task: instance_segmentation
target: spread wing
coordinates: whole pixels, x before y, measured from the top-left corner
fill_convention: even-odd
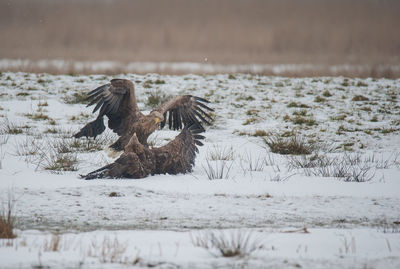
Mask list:
[[[149,175],[151,171],[143,165],[136,154],[131,152],[129,152],[121,155],[115,162],[89,173],[85,175],[80,175],[80,177],[87,180],[101,178],[141,178],[145,177]]]
[[[162,147],[158,148],[153,148],[152,150],[156,159],[156,168],[155,174],[174,174],[191,172],[194,165],[195,158],[198,151],[197,146],[202,146],[203,144],[200,140],[204,139],[204,136],[200,135],[203,130],[202,126],[196,125],[192,125],[189,127],[186,126],[178,136],[173,140],[166,145]]]
[[[106,178],[119,178],[123,177],[130,178],[142,178],[152,174],[171,174],[186,173],[192,171],[196,155],[198,152],[197,146],[201,146],[204,144],[200,141],[205,137],[199,134],[204,130],[198,125],[192,125],[189,127],[186,126],[176,138],[163,147],[150,149],[139,143],[136,136],[132,136],[130,142],[125,148],[125,152],[113,163],[96,170],[86,175],[81,175],[81,178],[87,179]]]
[[[128,129],[130,125],[129,123],[136,120],[141,114],[138,108],[134,94],[134,90],[133,83],[124,79],[114,79],[109,83],[101,86],[88,93],[88,99],[90,102],[87,106],[95,105],[93,113],[100,111],[96,120],[97,124],[93,122],[89,123],[80,130],[75,136],[77,138],[82,136],[93,137],[103,132],[105,128],[100,126],[100,122],[104,116],[108,116],[108,127],[119,135],[123,135]]]
[[[121,108],[120,107],[122,101],[126,95],[129,95],[129,90],[124,87],[117,87],[112,85],[112,82],[107,84],[103,85],[88,93],[88,97],[87,99],[91,102],[86,106],[90,106],[96,104],[92,112],[93,114],[100,108],[99,116],[110,115],[114,115],[120,113]]]
[[[168,117],[168,122],[169,128],[174,130],[181,129],[185,126],[189,126],[195,124],[199,126],[204,130],[202,126],[203,123],[210,125],[213,119],[209,113],[209,111],[215,111],[206,105],[206,104],[210,102],[205,99],[190,95],[176,96],[158,107],[154,110],[159,112],[164,115],[164,120],[161,124],[161,129],[165,126]]]

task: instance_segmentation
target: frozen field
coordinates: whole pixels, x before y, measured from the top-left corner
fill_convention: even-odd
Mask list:
[[[123,74],[118,76],[91,75],[87,76],[70,76],[5,72],[0,74],[0,200],[4,209],[11,200],[17,221],[16,239],[0,239],[0,268],[128,268],[132,267],[191,268],[400,268],[400,80],[374,79],[351,79],[340,77],[291,78],[246,75],[186,75],[180,76]],[[193,94],[210,100],[210,106],[215,109],[215,123],[205,131],[206,140],[197,157],[193,173],[182,175],[159,175],[137,180],[128,179],[83,181],[79,176],[114,161],[103,149],[117,137],[109,131],[95,139],[72,139],[72,135],[94,117],[83,101],[85,93],[116,77],[129,79],[135,82],[139,108],[148,113],[158,101],[179,94]],[[179,133],[163,128],[150,137],[151,145],[158,146],[166,143]],[[285,144],[289,150],[300,147],[308,154],[292,155],[280,154]],[[235,256],[227,250],[238,241],[241,246]]]

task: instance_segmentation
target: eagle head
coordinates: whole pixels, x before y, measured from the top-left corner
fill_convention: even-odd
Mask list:
[[[154,111],[151,113],[153,116],[155,124],[159,124],[158,123],[163,121],[164,120],[164,116],[159,112],[158,111]]]

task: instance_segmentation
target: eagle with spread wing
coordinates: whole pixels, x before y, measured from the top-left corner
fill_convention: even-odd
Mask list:
[[[150,148],[140,143],[138,136],[134,133],[125,147],[123,153],[115,162],[105,166],[86,175],[81,175],[85,180],[100,178],[133,178],[137,179],[156,174],[174,174],[191,172],[198,150],[197,146],[201,146],[204,144],[200,141],[205,137],[199,134],[204,131],[200,125],[195,124],[190,126],[185,126],[179,135],[173,140],[164,146],[156,148]]]
[[[122,151],[128,143],[134,133],[141,144],[147,146],[147,139],[159,126],[162,128],[168,123],[170,129],[179,130],[186,126],[197,125],[200,129],[204,131],[202,124],[211,124],[212,118],[209,112],[214,110],[207,106],[208,101],[202,98],[190,95],[184,95],[175,97],[158,106],[147,115],[143,115],[138,108],[135,95],[135,89],[134,85],[131,81],[124,79],[112,79],[109,83],[99,87],[88,93],[89,106],[96,104],[92,112],[94,113],[99,110],[99,114],[95,120],[85,125],[74,137],[79,138],[83,136],[95,138],[105,130],[104,119],[106,115],[108,119],[108,127],[119,135],[119,139],[109,147],[117,151]]]

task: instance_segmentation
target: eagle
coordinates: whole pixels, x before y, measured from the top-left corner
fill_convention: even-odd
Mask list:
[[[99,110],[97,118],[93,121],[85,125],[74,137],[79,138],[83,136],[95,138],[105,130],[104,119],[106,115],[108,119],[108,127],[119,136],[118,140],[109,147],[116,151],[123,151],[135,132],[138,140],[142,145],[147,145],[147,138],[159,127],[163,128],[166,124],[168,119],[169,129],[180,130],[186,126],[190,126],[196,124],[200,129],[204,131],[202,124],[210,125],[212,120],[210,112],[215,111],[206,105],[209,101],[200,97],[189,95],[185,95],[177,96],[163,103],[153,110],[147,115],[142,114],[139,109],[137,104],[134,85],[130,80],[122,79],[112,79],[109,83],[101,86],[89,92],[87,99],[90,103],[86,106],[96,105],[93,110],[94,113]]]
[[[162,174],[175,174],[191,172],[198,150],[197,146],[202,146],[204,137],[198,133],[203,132],[203,128],[197,124],[194,124],[184,127],[180,134],[167,144],[161,147],[155,148],[150,148],[140,143],[138,136],[134,133],[125,147],[123,153],[116,161],[101,168],[80,177],[87,180],[101,178],[135,178],[133,179],[143,178],[149,175]]]

